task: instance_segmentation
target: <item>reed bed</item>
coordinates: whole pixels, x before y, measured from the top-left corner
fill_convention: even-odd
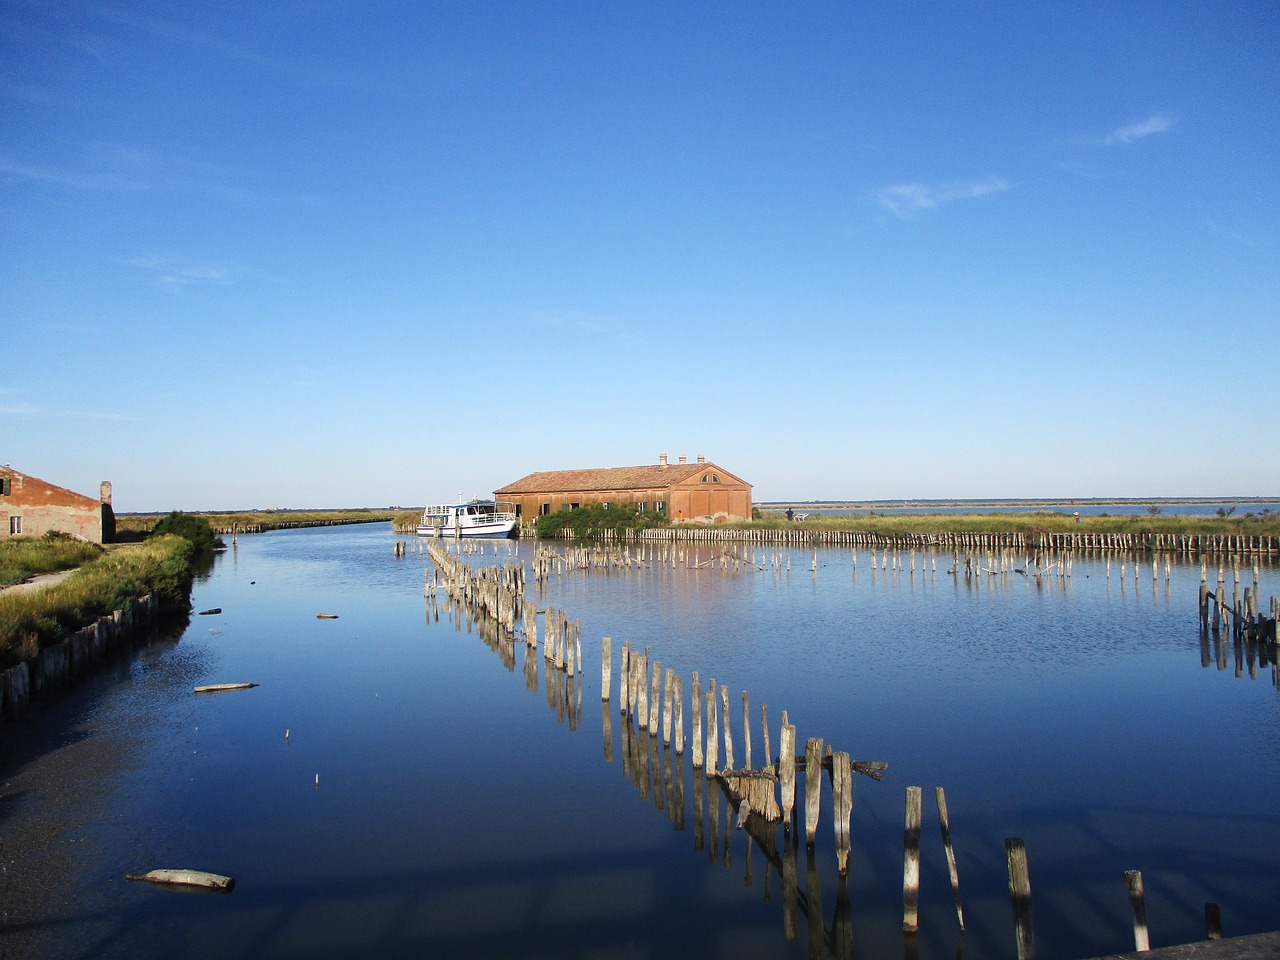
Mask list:
[[[61,641],[66,635],[150,592],[159,596],[162,607],[182,607],[188,603],[194,551],[189,541],[177,536],[161,536],[142,543],[106,552],[84,564],[78,571],[62,582],[34,591],[7,591],[0,594],[0,670],[32,658],[42,647]]]

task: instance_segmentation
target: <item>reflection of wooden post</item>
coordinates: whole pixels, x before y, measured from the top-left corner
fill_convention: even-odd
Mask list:
[[[780,732],[779,765],[780,797],[785,829],[790,831],[795,799],[795,726],[787,724],[787,714],[784,710]]]
[[[712,677],[706,696],[705,706],[707,715],[706,756],[706,770],[708,774],[715,774],[718,766],[718,732],[716,688],[716,681]]]
[[[1218,940],[1222,938],[1220,909],[1218,904],[1208,901],[1205,905],[1206,939],[1210,940]]]
[[[819,873],[812,848],[806,848],[806,883],[808,930],[808,956],[814,960],[824,960],[829,955],[826,946],[826,930],[824,924],[825,914],[822,905]]]
[[[790,843],[784,843],[782,859],[782,882],[784,917],[784,936],[789,941],[794,941],[796,937],[796,916],[798,893],[795,847]],[[785,741],[785,725],[783,738]]]
[[[819,817],[820,807],[823,742],[822,738],[810,738],[806,741],[805,764],[805,823],[806,845],[813,846]]]
[[[847,875],[850,850],[850,823],[853,801],[852,766],[848,752],[835,752],[832,757],[832,777],[833,809],[838,871],[841,877]]]
[[[721,702],[724,731],[725,755],[725,770],[731,770],[735,768],[733,743],[728,698],[728,683],[721,685]]]
[[[741,694],[745,757],[745,769],[753,769],[750,727],[750,720],[748,698],[747,690],[743,690]]]
[[[1014,915],[1018,960],[1034,960],[1035,954],[1033,919],[1027,852],[1023,840],[1019,838],[1007,838],[1005,842],[1010,893]]]
[[[682,757],[684,750],[682,679],[678,674],[672,677],[672,697],[674,713],[673,721],[674,725],[675,754]]]
[[[904,842],[904,872],[903,887],[904,909],[903,932],[914,932],[918,930],[918,910],[920,867],[920,835],[922,820],[922,792],[919,786],[909,786],[906,792]]]
[[[602,717],[604,758],[605,762],[612,762],[613,758],[613,730],[612,715],[610,707],[606,701],[602,701]]]
[[[704,765],[704,759],[702,729],[702,695],[698,672],[693,670],[691,688],[691,714],[693,750],[692,765],[693,769],[702,769]]]
[[[1134,929],[1135,951],[1144,952],[1150,950],[1149,934],[1146,915],[1144,887],[1141,872],[1137,870],[1128,870],[1123,873],[1124,881],[1128,889],[1134,918]]]
[[[619,681],[620,712],[625,715],[629,708],[629,683],[630,661],[630,641],[623,641],[620,660]]]
[[[611,684],[611,638],[606,636],[602,640],[601,682],[602,686],[602,701],[609,701]]]
[[[944,789],[940,786],[935,789],[941,832],[947,859],[954,900],[960,929],[964,931],[964,922],[959,885],[958,873],[949,824],[949,818],[945,798]]]

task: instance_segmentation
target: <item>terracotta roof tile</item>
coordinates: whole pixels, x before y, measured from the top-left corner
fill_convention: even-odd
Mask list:
[[[665,488],[708,470],[720,470],[713,463],[694,463],[603,468],[535,472],[494,491],[499,495],[577,491]]]

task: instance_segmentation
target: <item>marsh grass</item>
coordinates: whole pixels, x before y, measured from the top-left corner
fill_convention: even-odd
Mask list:
[[[6,586],[21,583],[35,575],[75,568],[102,555],[104,549],[99,545],[79,540],[66,534],[52,532],[40,537],[16,537],[0,541],[0,585]]]
[[[159,595],[162,609],[187,605],[195,552],[188,540],[171,534],[104,553],[89,561],[64,581],[38,590],[0,592],[0,667],[8,667],[34,656],[41,647],[61,641],[65,636],[149,592]]]
[[[955,533],[1105,533],[1110,534],[1235,535],[1280,536],[1280,513],[1219,517],[1197,515],[1155,514],[1133,515],[1082,515],[1077,522],[1073,514],[1050,511],[1036,512],[952,514],[878,514],[871,512],[852,515],[825,515],[811,511],[804,521],[788,521],[782,512],[765,511],[758,520],[741,526],[770,528],[793,526],[801,529],[858,531],[890,536]]]
[[[205,517],[215,531],[229,530],[233,525],[240,528],[259,526],[289,525],[322,522],[338,523],[345,522],[367,522],[392,520],[398,512],[388,509],[354,509],[350,510],[306,510],[191,512],[195,516]],[[148,533],[166,514],[130,514],[116,516],[117,532],[134,533]],[[420,508],[414,515],[420,515]]]

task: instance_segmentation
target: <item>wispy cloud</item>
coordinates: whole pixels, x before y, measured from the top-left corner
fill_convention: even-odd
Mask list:
[[[1010,190],[1010,184],[1002,178],[992,177],[981,181],[959,182],[937,185],[914,183],[895,184],[880,190],[876,193],[876,201],[889,212],[902,219],[910,219],[920,212],[953,202],[978,199]]]
[[[0,176],[47,183],[78,190],[120,192],[145,189],[144,183],[113,173],[87,173],[12,162],[0,157]]]
[[[567,311],[536,310],[533,314],[533,321],[540,325],[590,335],[603,335],[613,332],[615,325],[610,317]]]
[[[1157,113],[1146,119],[1128,124],[1116,129],[1103,140],[1103,145],[1127,145],[1152,135],[1162,134],[1171,130],[1173,126],[1173,119],[1165,113]]]
[[[222,286],[236,284],[245,277],[248,272],[240,268],[219,264],[203,264],[157,256],[147,256],[119,261],[124,265],[137,268],[148,273],[154,282],[162,286],[177,287],[197,285],[212,286]]]

